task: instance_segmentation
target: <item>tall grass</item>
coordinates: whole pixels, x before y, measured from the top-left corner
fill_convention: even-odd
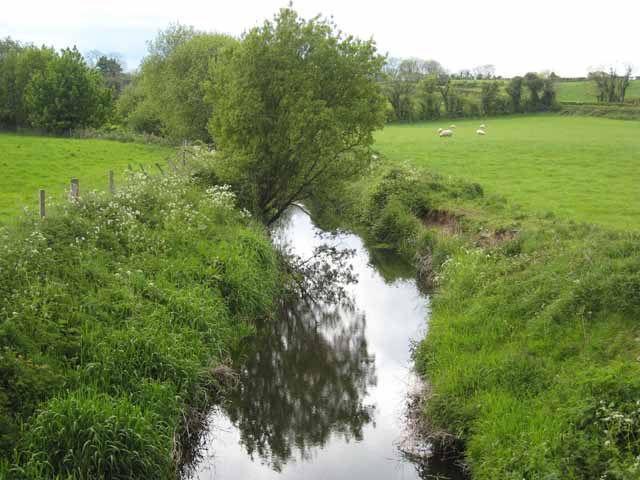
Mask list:
[[[185,174],[154,177],[133,174],[127,186],[112,196],[104,194],[86,195],[76,204],[65,202],[51,207],[47,219],[25,217],[15,229],[0,232],[0,453],[0,472],[15,478],[174,478],[181,446],[178,442],[190,410],[205,408],[216,396],[212,368],[227,359],[242,339],[253,331],[253,320],[269,315],[278,289],[278,262],[264,228],[235,206],[235,197],[226,187],[202,187]]]

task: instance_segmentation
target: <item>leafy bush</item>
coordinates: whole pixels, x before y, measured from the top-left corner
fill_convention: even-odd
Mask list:
[[[372,232],[377,240],[389,245],[393,245],[402,250],[410,248],[410,244],[413,243],[415,235],[418,229],[418,220],[406,208],[400,201],[395,199],[387,203],[380,213],[379,217],[375,219],[372,228]]]
[[[111,102],[111,92],[104,87],[99,73],[87,67],[81,54],[75,49],[63,49],[61,54],[53,57],[47,64],[45,69],[34,73],[24,93],[24,101],[27,107],[30,123],[35,127],[56,133],[67,132],[74,128],[97,126],[103,123],[110,114]]]

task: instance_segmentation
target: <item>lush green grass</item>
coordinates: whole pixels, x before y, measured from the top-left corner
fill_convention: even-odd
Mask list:
[[[455,120],[457,127],[453,138],[438,138],[437,127],[447,127],[452,121],[388,126],[376,135],[376,147],[387,158],[482,183],[487,191],[501,194],[529,211],[550,212],[560,216],[612,227],[638,229],[640,225],[640,122],[580,117],[564,117],[552,115],[496,117],[484,120]],[[482,138],[474,132],[481,122],[487,125],[487,135]]]
[[[49,196],[60,197],[69,187],[70,178],[75,177],[80,179],[81,192],[93,189],[104,190],[108,189],[108,171],[112,170],[116,173],[117,181],[122,182],[124,178],[122,172],[130,164],[137,170],[141,164],[151,167],[157,162],[164,166],[164,159],[172,153],[172,149],[160,146],[87,139],[69,139],[1,133],[0,141],[0,223],[11,218],[25,206],[37,208],[39,189],[44,188]]]
[[[197,176],[175,175],[148,177],[138,173],[114,194],[84,195],[78,203],[60,202],[43,221],[34,215],[24,218],[10,229],[0,228],[0,458],[0,478],[31,479],[121,479],[132,478],[175,479],[184,444],[180,442],[194,411],[201,411],[211,404],[219,386],[213,369],[232,356],[240,341],[253,331],[253,321],[270,315],[279,289],[279,261],[263,226],[235,207],[235,197],[227,188],[202,185]]]
[[[594,82],[586,81],[577,81],[573,82],[559,82],[556,84],[558,101],[563,102],[575,102],[588,103],[597,101]],[[626,95],[626,100],[640,99],[640,80],[631,80]]]
[[[431,392],[424,413],[436,441],[445,437],[438,432],[448,432],[463,441],[465,458],[474,480],[512,479],[593,479],[630,480],[640,478],[640,327],[640,235],[622,231],[615,231],[559,219],[536,217],[514,209],[497,196],[487,196],[479,186],[382,161],[371,173],[342,192],[338,214],[347,225],[364,231],[374,240],[397,250],[414,260],[422,278],[433,289],[428,334],[416,352],[417,369],[428,378]]]

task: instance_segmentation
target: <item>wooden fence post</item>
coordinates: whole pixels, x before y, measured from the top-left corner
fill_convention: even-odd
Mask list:
[[[80,193],[79,186],[79,179],[75,178],[71,178],[71,199],[76,202],[79,198]]]
[[[111,195],[114,195],[115,194],[115,190],[114,173],[111,169],[108,174],[109,182],[109,191]]]
[[[40,188],[39,193],[39,208],[40,218],[44,218],[46,213],[45,208],[45,190]]]

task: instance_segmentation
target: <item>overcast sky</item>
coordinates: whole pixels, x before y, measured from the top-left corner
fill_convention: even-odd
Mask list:
[[[497,74],[509,76],[532,71],[553,70],[564,76],[583,76],[591,66],[633,63],[636,75],[640,75],[640,0],[539,0],[531,1],[505,0],[322,0],[296,0],[293,7],[307,18],[316,14],[331,15],[342,30],[363,38],[374,37],[381,52],[400,57],[434,58],[452,71],[484,64],[495,64]],[[129,69],[137,67],[146,50],[146,41],[171,22],[178,22],[201,29],[237,35],[271,17],[281,7],[287,4],[287,0],[172,0],[113,0],[97,2],[93,0],[0,0],[0,36],[59,48],[76,45],[81,52],[95,49],[105,52],[119,52],[124,55]]]

